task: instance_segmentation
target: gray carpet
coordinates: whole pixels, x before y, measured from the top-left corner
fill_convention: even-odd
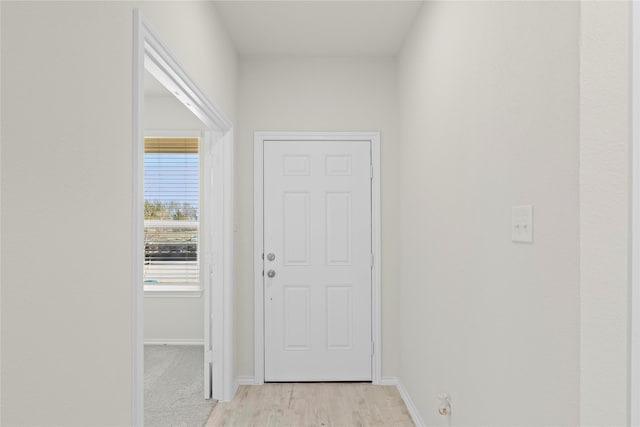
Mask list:
[[[203,358],[204,346],[178,346],[144,345],[144,402],[145,406],[144,421],[146,427],[202,427],[206,422],[215,403],[215,400],[205,400],[203,396],[204,378]]]

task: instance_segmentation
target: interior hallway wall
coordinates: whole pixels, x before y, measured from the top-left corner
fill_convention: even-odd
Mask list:
[[[630,167],[631,128],[630,101],[631,89],[630,74],[631,10],[629,1],[585,1],[581,3],[580,72],[580,255],[581,351],[580,355],[581,405],[580,424],[584,426],[627,426],[629,421],[629,321]]]
[[[236,136],[236,204],[237,237],[236,241],[235,348],[238,375],[254,376],[254,328],[253,255],[253,131],[381,131],[382,243],[382,283],[383,375],[397,375],[398,369],[399,234],[399,138],[395,58],[242,58],[240,63],[238,125]]]
[[[427,425],[440,425],[443,421],[437,412],[438,394],[446,392],[453,396],[453,426],[492,425],[579,425],[579,354],[580,342],[578,198],[579,58],[579,4],[574,2],[425,2],[399,58],[402,146],[402,259],[400,377]],[[534,204],[534,244],[520,244],[511,242],[511,206]]]
[[[2,192],[2,370],[2,426],[56,425],[73,426],[102,425],[128,425],[131,420],[131,317],[132,105],[132,7],[139,6],[171,50],[208,95],[231,119],[235,119],[236,54],[225,32],[218,23],[215,7],[209,2],[3,2],[1,27],[2,71]]]

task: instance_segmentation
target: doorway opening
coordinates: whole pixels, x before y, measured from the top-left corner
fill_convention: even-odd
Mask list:
[[[233,295],[232,291],[233,249],[232,245],[233,189],[233,125],[216,105],[212,103],[174,57],[138,10],[134,11],[133,114],[133,160],[132,251],[134,258],[131,281],[132,303],[132,425],[144,425],[144,383],[145,297],[151,294],[187,298],[199,295],[202,299],[202,342],[204,346],[203,361],[205,373],[203,392],[205,397],[221,401],[231,400],[233,390],[232,371],[232,319]],[[204,183],[196,201],[181,200],[181,209],[173,209],[169,195],[156,195],[159,210],[164,206],[168,212],[158,213],[175,219],[181,224],[166,224],[165,218],[145,218],[145,153],[159,155],[165,139],[182,139],[182,147],[169,149],[173,156],[189,157],[197,139],[199,184]],[[150,107],[145,97],[145,85],[149,87],[151,77],[187,110],[199,125],[178,129],[160,129],[144,122]],[[193,166],[183,168],[187,175],[195,171]],[[173,232],[171,245],[167,242],[168,231]],[[170,279],[179,270],[181,279]],[[152,200],[148,200],[149,210],[153,210]]]

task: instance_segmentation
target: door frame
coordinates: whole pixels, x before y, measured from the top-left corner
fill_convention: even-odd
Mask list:
[[[254,384],[264,384],[264,308],[263,261],[262,257],[264,244],[263,203],[264,178],[263,159],[265,141],[298,141],[302,143],[317,141],[366,141],[371,143],[372,179],[371,187],[372,195],[372,249],[373,257],[372,280],[372,338],[373,342],[372,357],[372,384],[381,384],[382,337],[381,330],[381,219],[380,196],[380,132],[254,132],[254,273]]]
[[[180,64],[137,8],[133,12],[133,50],[132,73],[133,80],[132,103],[133,118],[132,131],[132,230],[131,248],[133,261],[131,274],[132,322],[131,344],[132,370],[131,392],[132,396],[132,425],[141,427],[144,423],[144,328],[143,255],[141,249],[143,245],[143,202],[144,112],[144,76],[146,70],[181,101],[206,126],[206,132],[216,135],[222,158],[222,168],[214,175],[212,189],[222,204],[216,215],[219,220],[212,224],[218,237],[214,243],[212,262],[217,268],[216,275],[223,280],[213,280],[210,293],[212,358],[214,383],[212,393],[212,398],[224,401],[231,400],[233,391],[233,196],[233,124],[216,104],[210,100]]]
[[[631,426],[640,426],[640,6],[633,0],[631,6],[631,81],[631,148],[630,152],[631,186],[631,233],[629,255],[631,260],[630,264],[629,315],[629,371],[630,371],[628,388],[629,392],[629,422]]]

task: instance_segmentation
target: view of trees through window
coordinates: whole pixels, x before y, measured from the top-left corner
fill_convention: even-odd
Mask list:
[[[199,167],[198,138],[145,138],[144,173],[144,210],[145,224],[144,229],[145,253],[144,280],[145,284],[199,284],[198,236],[199,232]]]
[[[197,220],[197,207],[191,205],[187,203],[178,203],[173,201],[169,202],[164,202],[157,200],[153,201],[145,200],[144,209],[144,215],[146,220],[158,219],[159,220]]]

